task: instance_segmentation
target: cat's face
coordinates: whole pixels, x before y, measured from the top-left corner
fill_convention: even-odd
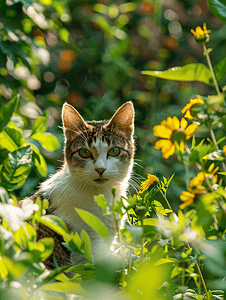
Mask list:
[[[127,102],[119,108],[112,118],[108,121],[85,121],[79,113],[69,104],[64,104],[62,114],[64,129],[66,138],[65,155],[66,161],[71,173],[75,176],[80,175],[79,180],[89,185],[101,185],[119,183],[123,181],[123,179],[130,175],[132,169],[134,153],[134,143],[133,139],[134,121],[134,110],[131,102]]]

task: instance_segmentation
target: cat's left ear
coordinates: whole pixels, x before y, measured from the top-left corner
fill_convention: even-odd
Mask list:
[[[65,103],[63,106],[62,113],[62,118],[64,130],[65,135],[67,138],[68,139],[77,135],[81,134],[81,132],[85,131],[89,126],[82,117],[79,113],[74,107],[69,104]]]
[[[117,110],[113,116],[106,125],[107,126],[109,127],[126,133],[127,137],[130,138],[132,137],[134,129],[134,109],[133,105],[131,101],[124,103],[118,110]]]

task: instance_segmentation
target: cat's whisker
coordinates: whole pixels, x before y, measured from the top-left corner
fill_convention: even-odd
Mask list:
[[[75,123],[70,120],[71,124],[75,127],[84,139],[84,140],[88,142],[89,139],[87,131],[85,129],[84,134],[75,124]],[[86,137],[85,135],[86,133]]]
[[[72,128],[64,127],[67,129],[75,133],[81,137],[81,139],[82,137],[84,141],[87,141],[87,137],[78,129],[80,131],[73,130]]]
[[[136,179],[140,181],[141,180],[143,181],[146,180],[148,179],[134,172],[132,172],[131,176],[135,177]]]
[[[140,164],[135,161],[134,160],[134,165],[141,167],[143,170],[144,167],[140,165]]]

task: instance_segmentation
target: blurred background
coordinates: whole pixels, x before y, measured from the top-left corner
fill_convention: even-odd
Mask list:
[[[149,173],[156,175],[161,179],[163,175],[168,178],[175,174],[167,195],[174,209],[178,209],[180,192],[185,189],[184,167],[174,155],[167,160],[162,159],[161,151],[153,149],[157,138],[153,135],[153,127],[169,116],[176,116],[181,119],[181,109],[197,94],[204,95],[215,94],[214,89],[200,82],[175,82],[141,75],[141,70],[164,70],[168,68],[197,62],[206,64],[201,45],[196,43],[189,29],[202,26],[204,21],[212,32],[208,47],[214,48],[210,54],[213,65],[220,61],[226,52],[225,25],[212,15],[205,0],[190,0],[178,1],[172,0],[144,1],[78,0],[9,0],[0,2],[0,105],[6,104],[14,95],[20,94],[20,103],[13,120],[22,126],[25,134],[31,129],[32,122],[46,110],[49,112],[48,130],[58,137],[62,147],[53,153],[43,149],[37,144],[47,161],[49,174],[54,173],[62,164],[64,139],[61,126],[61,105],[66,101],[75,107],[86,120],[100,120],[110,118],[117,108],[128,100],[133,102],[135,109],[136,158],[135,173],[144,177]],[[38,184],[45,179],[33,168],[29,177],[21,189],[16,192],[20,198],[34,194]],[[196,135],[202,139],[208,134],[200,128]],[[131,187],[131,193],[135,192]]]

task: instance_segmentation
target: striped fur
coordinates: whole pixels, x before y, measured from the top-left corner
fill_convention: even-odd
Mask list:
[[[135,150],[133,137],[134,125],[134,110],[131,102],[128,102],[121,106],[111,119],[107,121],[85,121],[79,113],[69,104],[64,104],[62,112],[62,118],[64,127],[65,141],[65,147],[64,151],[65,161],[63,166],[58,172],[42,183],[39,192],[43,197],[51,199],[50,204],[50,211],[61,218],[70,228],[71,232],[76,232],[80,233],[84,228],[90,237],[92,242],[94,255],[98,255],[97,246],[100,240],[98,234],[94,231],[79,217],[74,208],[75,207],[91,212],[105,223],[113,237],[116,231],[115,224],[112,215],[106,216],[94,200],[95,195],[103,194],[110,205],[112,201],[112,188],[116,187],[117,191],[116,198],[120,199],[120,195],[125,196],[133,166],[133,159]],[[71,257],[72,265],[86,262],[81,256],[73,253]],[[83,151],[88,152],[90,156],[87,158],[83,157]],[[116,157],[112,156],[112,151],[119,154]]]

